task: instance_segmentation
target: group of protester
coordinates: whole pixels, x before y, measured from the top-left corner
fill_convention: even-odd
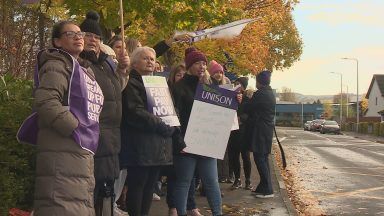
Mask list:
[[[192,108],[196,89],[199,84],[221,85],[231,83],[224,75],[223,67],[215,61],[209,63],[204,53],[192,47],[185,50],[185,64],[174,65],[170,73],[168,81],[174,104],[177,111],[181,126],[175,127],[169,126],[147,109],[147,98],[142,76],[152,75],[155,71],[156,58],[169,49],[173,41],[186,41],[190,39],[187,34],[159,42],[154,48],[142,46],[139,41],[130,38],[125,45],[125,40],[118,36],[113,37],[109,43],[113,53],[101,42],[103,35],[98,21],[99,17],[96,12],[89,12],[80,26],[70,21],[62,21],[55,24],[52,30],[52,45],[55,49],[47,49],[38,55],[38,84],[34,94],[35,100],[35,109],[38,114],[39,131],[37,135],[37,157],[34,205],[34,215],[113,215],[115,202],[122,192],[123,185],[127,185],[126,206],[129,215],[134,216],[148,215],[153,197],[154,186],[158,180],[161,169],[166,169],[167,181],[167,201],[170,215],[200,215],[194,202],[195,178],[200,178],[213,215],[222,215],[222,200],[218,178],[217,159],[187,153],[182,150],[186,147],[184,139]],[[273,196],[268,157],[271,151],[275,98],[269,85],[271,75],[270,71],[263,71],[257,75],[257,91],[251,96],[245,94],[248,80],[244,77],[237,79],[235,83],[241,86],[237,99],[240,103],[238,111],[239,129],[231,133],[228,146],[228,155],[235,178],[235,185],[240,186],[240,153],[243,159],[246,184],[250,187],[250,151],[252,151],[256,165],[260,175],[260,182],[253,192],[257,197],[265,198]],[[98,123],[97,134],[97,149],[94,153],[82,145],[78,138],[79,134],[86,140],[94,139],[95,134],[83,132],[93,130],[80,121],[71,109],[75,104],[71,100],[74,70],[82,71],[102,91],[97,91],[103,99],[102,105],[93,114]]]

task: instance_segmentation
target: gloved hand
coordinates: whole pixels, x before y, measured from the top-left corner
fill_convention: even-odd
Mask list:
[[[168,125],[163,122],[162,122],[158,125],[157,130],[157,132],[161,134],[162,136],[167,137],[171,137],[173,134],[175,130],[175,128]]]

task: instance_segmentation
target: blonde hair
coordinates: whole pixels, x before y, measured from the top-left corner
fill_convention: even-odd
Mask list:
[[[131,56],[134,50],[138,48],[138,44],[140,43],[139,40],[132,38],[127,38],[126,41],[126,48],[129,56]]]
[[[210,75],[208,71],[209,70],[205,70],[205,72],[201,80],[200,81],[201,83],[209,85],[212,84],[212,80]]]

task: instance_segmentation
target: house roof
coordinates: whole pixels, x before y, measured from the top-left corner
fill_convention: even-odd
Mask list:
[[[384,96],[384,74],[374,74],[367,93],[366,96],[367,100],[369,98],[370,92],[371,91],[375,80],[377,81],[378,85],[381,95],[382,96]]]

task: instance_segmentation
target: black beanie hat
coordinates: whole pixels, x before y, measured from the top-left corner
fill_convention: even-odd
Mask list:
[[[265,70],[261,72],[256,75],[256,81],[263,85],[267,86],[270,85],[271,79],[271,72],[267,70]]]
[[[240,83],[244,89],[246,89],[248,85],[248,77],[240,77],[235,80],[236,83],[236,81]]]
[[[86,16],[86,19],[81,23],[80,27],[81,31],[85,32],[89,32],[97,35],[101,37],[102,37],[102,32],[100,27],[99,22],[100,17],[98,13],[94,11],[89,11]]]

